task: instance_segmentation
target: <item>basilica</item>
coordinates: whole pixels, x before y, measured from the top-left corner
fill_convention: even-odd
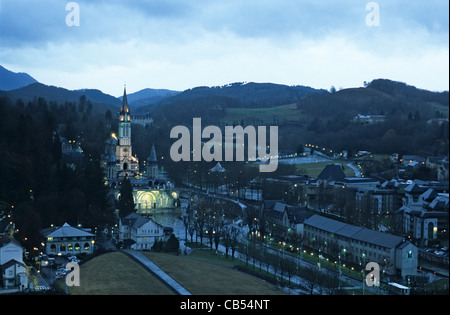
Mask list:
[[[104,170],[106,183],[112,190],[115,196],[118,200],[121,182],[128,177],[133,188],[133,195],[137,213],[145,215],[161,210],[175,209],[179,207],[178,194],[172,182],[167,177],[165,173],[159,169],[155,145],[152,145],[151,151],[145,163],[145,169],[141,171],[138,156],[133,155],[132,146],[132,137],[131,135],[133,120],[127,100],[126,89],[125,87],[119,118],[118,134],[113,133],[106,141],[101,163]]]

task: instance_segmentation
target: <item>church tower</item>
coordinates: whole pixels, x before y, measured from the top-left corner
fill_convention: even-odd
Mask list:
[[[122,104],[120,112],[119,131],[119,145],[126,146],[131,146],[131,117],[130,112],[127,101],[126,88],[125,86]]]
[[[114,149],[115,148],[111,147],[109,154],[107,158],[107,178],[109,182],[111,182],[115,181],[117,176],[116,171],[117,166],[116,163],[116,158],[115,154]]]
[[[126,88],[125,86],[121,109],[120,110],[118,141],[115,154],[118,161],[118,177],[135,177],[139,171],[138,159],[132,155],[131,134],[131,117],[130,110],[128,105],[126,92]]]
[[[150,155],[147,160],[147,175],[148,179],[152,179],[153,180],[157,178],[158,176],[158,164],[155,147],[153,144],[152,147]]]

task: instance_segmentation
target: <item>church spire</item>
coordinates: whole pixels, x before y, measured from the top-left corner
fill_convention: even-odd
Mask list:
[[[120,121],[125,121],[129,122],[130,120],[130,111],[128,106],[126,90],[126,86],[124,86],[124,92],[121,109],[120,112]]]
[[[154,180],[155,179],[158,177],[158,162],[156,154],[156,152],[154,144],[153,143],[150,155],[147,160],[147,175],[148,179]]]
[[[154,144],[153,143],[151,151],[150,156],[149,156],[147,161],[150,163],[158,163],[157,156],[156,157],[156,152]]]

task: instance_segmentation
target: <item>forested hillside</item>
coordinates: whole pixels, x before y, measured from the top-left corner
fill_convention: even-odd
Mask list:
[[[435,92],[417,89],[404,83],[381,79],[366,83],[364,87],[325,91],[307,89],[306,93],[297,93],[295,87],[265,84],[233,84],[227,87],[206,88],[202,87],[190,90],[168,99],[149,112],[151,116],[157,118],[157,123],[172,126],[181,124],[191,126],[193,117],[202,117],[202,123],[222,126],[226,123],[248,125],[279,125],[280,150],[296,150],[307,143],[313,143],[337,150],[346,150],[353,153],[362,150],[386,154],[397,153],[403,154],[448,155],[448,121],[433,122],[433,119],[448,118],[449,97],[448,92]],[[357,115],[384,115],[384,120],[375,124],[358,124],[354,119]],[[267,97],[271,90],[273,94]]]
[[[12,210],[18,232],[18,240],[22,234],[27,236],[27,241],[22,244],[29,250],[41,242],[39,230],[52,224],[61,226],[65,221],[72,225],[80,224],[91,227],[112,222],[112,206],[108,203],[102,170],[99,166],[99,153],[103,148],[103,144],[109,130],[110,119],[104,115],[89,112],[84,97],[77,102],[66,102],[62,104],[49,103],[42,97],[26,103],[20,100],[13,104],[8,98],[0,97],[0,181],[0,213]],[[74,169],[63,162],[60,135],[82,146],[84,157]]]

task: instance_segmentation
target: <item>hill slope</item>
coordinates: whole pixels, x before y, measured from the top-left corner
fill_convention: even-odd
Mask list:
[[[211,122],[217,122],[223,118],[227,108],[270,108],[283,105],[295,103],[304,98],[317,93],[326,93],[326,91],[303,86],[290,86],[268,83],[234,83],[225,86],[217,87],[198,87],[184,91],[172,97],[166,98],[155,107],[151,108],[146,106],[139,109],[139,111],[151,111],[151,114],[156,117],[165,117],[169,122],[178,124],[192,122],[192,117],[201,117]]]
[[[223,86],[211,87],[198,87],[187,90],[165,101],[164,103],[187,100],[203,97],[227,97],[239,100],[242,107],[269,107],[291,103],[310,95],[325,90],[318,90],[310,87],[302,86],[291,86],[269,83],[257,83],[252,82],[248,83],[234,83]]]
[[[0,90],[5,91],[7,91],[23,87],[33,83],[36,83],[39,82],[29,75],[25,73],[16,73],[9,70],[1,66],[0,67]]]
[[[41,83],[34,83],[24,87],[1,93],[5,96],[9,97],[12,102],[16,102],[19,98],[26,103],[27,102],[40,97],[44,98],[47,102],[56,102],[60,104],[67,102],[78,102],[81,96],[85,95],[87,99],[93,103],[95,111],[105,111],[109,109],[113,111],[117,110],[121,104],[121,100],[110,95],[104,93],[99,90],[92,89],[70,90],[64,88],[45,85]]]
[[[127,95],[127,99],[129,104],[133,106],[136,109],[144,106],[156,104],[166,98],[174,96],[180,93],[179,91],[175,91],[166,89],[155,89],[147,88]],[[121,100],[124,98],[122,96],[118,98]]]

